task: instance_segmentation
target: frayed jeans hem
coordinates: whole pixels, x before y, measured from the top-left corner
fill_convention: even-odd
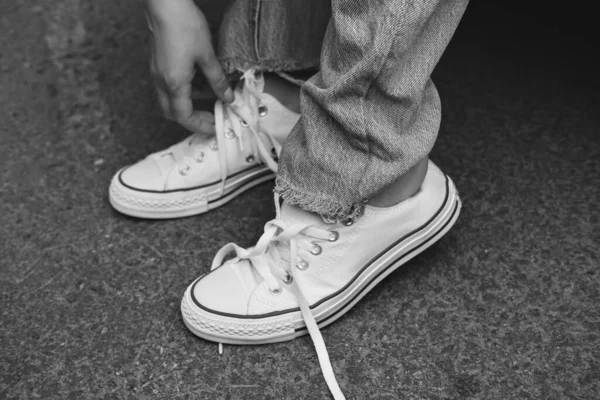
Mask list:
[[[307,211],[319,214],[325,221],[330,222],[353,221],[364,213],[365,202],[361,202],[356,204],[346,204],[321,195],[304,191],[297,188],[292,184],[281,177],[277,177],[274,191],[288,204],[297,206]]]
[[[224,69],[227,74],[233,74],[241,71],[245,71],[253,68],[258,71],[269,72],[291,72],[304,70],[318,68],[319,64],[319,60],[309,60],[305,61],[273,59],[256,61],[257,60],[248,60],[236,57],[234,58],[220,58],[220,61]]]

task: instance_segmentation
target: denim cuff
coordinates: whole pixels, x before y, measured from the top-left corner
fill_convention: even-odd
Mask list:
[[[319,60],[304,60],[300,61],[296,60],[274,59],[262,59],[259,61],[246,59],[239,57],[226,57],[219,59],[226,73],[231,74],[242,71],[246,71],[252,68],[256,69],[257,71],[270,72],[288,72],[301,71],[311,69],[318,68],[319,64]]]
[[[296,187],[290,182],[279,175],[276,180],[274,192],[278,194],[283,200],[291,205],[297,206],[307,211],[319,214],[325,221],[329,222],[354,221],[363,214],[364,210],[365,202],[361,202],[353,204],[345,204],[333,198],[328,197],[321,194],[311,193]]]

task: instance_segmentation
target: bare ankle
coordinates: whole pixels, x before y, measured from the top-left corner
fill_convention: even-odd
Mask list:
[[[264,73],[265,81],[265,93],[269,94],[279,101],[283,106],[296,113],[300,113],[300,87],[277,75],[272,73]]]
[[[391,207],[411,197],[418,192],[425,178],[427,172],[428,162],[428,157],[426,157],[420,161],[405,174],[398,179],[389,186],[369,200],[367,204],[377,207]]]

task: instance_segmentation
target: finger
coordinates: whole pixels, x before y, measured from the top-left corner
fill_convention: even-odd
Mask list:
[[[191,98],[191,84],[184,84],[179,86],[170,85],[169,89],[170,101],[170,111],[173,118],[178,122],[183,121],[189,117],[192,114],[193,110]]]
[[[214,122],[214,115],[207,111],[194,111],[189,119],[191,125],[195,126],[195,132],[204,134],[206,136],[214,136],[216,133]]]
[[[161,86],[156,86],[156,90],[158,101],[160,107],[164,117],[170,119],[172,118],[171,113],[171,109],[170,102],[168,94],[164,90],[159,87]]]
[[[214,123],[214,117],[209,113],[205,111],[194,111],[190,96],[191,94],[191,84],[178,90],[171,94],[170,109],[171,115],[174,120],[187,129],[193,132],[210,134],[215,132]]]
[[[207,79],[208,83],[216,95],[222,100],[228,103],[234,102],[234,95],[232,90],[230,87],[225,73],[215,54],[213,49],[206,49],[203,58],[198,60],[197,62],[200,68]]]
[[[195,111],[196,115],[197,113],[197,118],[202,121],[202,122],[205,126],[209,127],[208,131],[214,132],[215,119],[213,113],[206,111]]]
[[[158,72],[158,68],[157,68],[155,51],[151,50],[150,53],[149,67],[151,75],[153,79],[157,97],[160,108],[164,117],[170,119],[172,118],[171,114],[170,97],[168,91],[168,89],[164,83],[163,80]],[[153,35],[150,35],[151,41],[155,41]],[[151,47],[153,47],[153,43],[151,43]]]
[[[188,130],[195,133],[199,133],[207,137],[216,135],[215,126],[202,115],[202,112],[198,111],[193,111],[186,119],[176,121],[181,125]]]

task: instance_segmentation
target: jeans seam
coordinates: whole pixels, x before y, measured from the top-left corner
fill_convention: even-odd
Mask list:
[[[258,63],[261,59],[259,42],[260,38],[260,23],[261,1],[263,0],[255,0],[253,4],[254,5],[253,9],[254,13],[253,19],[254,27],[254,48],[255,56]]]
[[[390,46],[386,54],[383,58],[382,64],[380,69],[374,78],[370,81],[366,90],[364,94],[361,98],[361,104],[362,120],[363,130],[366,134],[368,151],[371,155],[372,141],[371,137],[368,133],[365,123],[365,108],[364,106],[366,98],[374,82],[378,80],[383,71],[385,61],[389,58],[390,52],[397,35],[400,30],[398,30],[391,41]],[[365,178],[367,175],[366,173],[370,168],[373,163],[373,157],[369,157],[367,162],[364,167],[362,175],[358,183],[359,195],[362,199],[362,194],[360,191]],[[401,17],[399,21],[398,20],[398,25],[403,25],[406,12],[402,12],[398,13]],[[406,2],[402,1],[402,8],[406,10]],[[368,200],[367,198],[362,201]]]

